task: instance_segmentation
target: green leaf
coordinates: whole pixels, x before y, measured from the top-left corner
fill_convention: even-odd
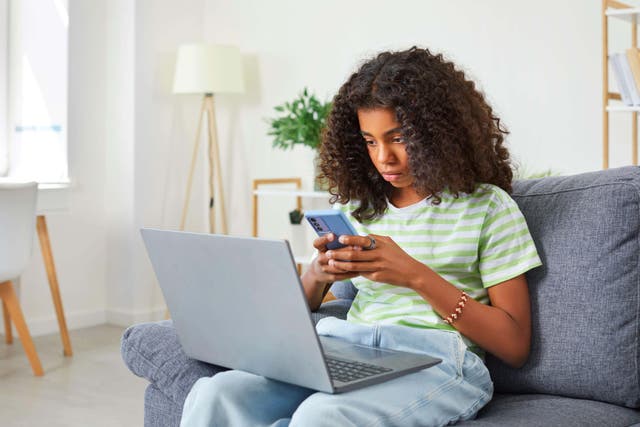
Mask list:
[[[273,138],[273,146],[282,149],[291,149],[296,145],[304,145],[315,149],[320,146],[321,138],[321,132],[325,125],[327,117],[331,109],[331,102],[322,102],[305,87],[302,91],[296,98],[281,105],[274,107],[277,117],[267,120],[269,127],[267,134]]]

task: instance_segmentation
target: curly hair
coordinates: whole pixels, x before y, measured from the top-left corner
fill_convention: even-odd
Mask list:
[[[351,214],[359,221],[371,220],[384,214],[393,186],[382,178],[371,161],[360,129],[357,113],[359,109],[389,108],[394,111],[405,141],[414,188],[438,205],[445,190],[458,197],[460,192],[471,194],[479,183],[493,184],[510,193],[513,174],[510,164],[508,150],[503,146],[504,136],[508,134],[474,83],[466,79],[465,74],[442,56],[414,46],[407,50],[396,52],[383,52],[365,63],[342,86],[333,100],[319,152],[319,179],[326,182],[332,196],[331,203],[358,201],[360,206]]]

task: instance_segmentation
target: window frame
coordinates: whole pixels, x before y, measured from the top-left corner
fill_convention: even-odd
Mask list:
[[[8,90],[9,70],[9,0],[0,0],[0,27],[5,30],[0,32],[0,177],[6,176],[9,168],[9,147],[10,143],[9,139],[10,135],[8,127],[9,105],[9,94]]]

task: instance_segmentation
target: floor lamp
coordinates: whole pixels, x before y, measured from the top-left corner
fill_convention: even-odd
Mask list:
[[[198,155],[204,114],[206,116],[207,126],[209,186],[209,199],[208,203],[209,221],[209,232],[216,233],[216,209],[220,215],[221,234],[228,233],[225,209],[224,194],[216,126],[214,103],[214,94],[221,93],[240,93],[244,91],[241,56],[237,47],[205,44],[188,44],[179,46],[177,58],[173,89],[173,94],[199,94],[203,96],[201,106],[193,152],[190,166],[184,203],[181,220],[180,229],[184,231],[189,204],[194,171]],[[216,200],[216,190],[219,197]]]

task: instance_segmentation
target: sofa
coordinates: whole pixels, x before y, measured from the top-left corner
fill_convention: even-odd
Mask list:
[[[532,345],[528,362],[519,369],[513,369],[487,354],[486,361],[495,385],[494,399],[473,420],[462,422],[460,426],[640,426],[640,167],[625,167],[575,175],[516,181],[512,195],[525,217],[544,265],[527,273],[532,309]],[[145,426],[178,426],[183,403],[193,383],[202,376],[210,376],[224,369],[189,358],[184,354],[170,320],[130,326],[123,335],[121,352],[124,362],[134,374],[149,380],[145,395]],[[325,316],[345,317],[356,290],[347,282],[334,284],[331,290],[337,299],[323,304],[312,316],[316,321]]]

